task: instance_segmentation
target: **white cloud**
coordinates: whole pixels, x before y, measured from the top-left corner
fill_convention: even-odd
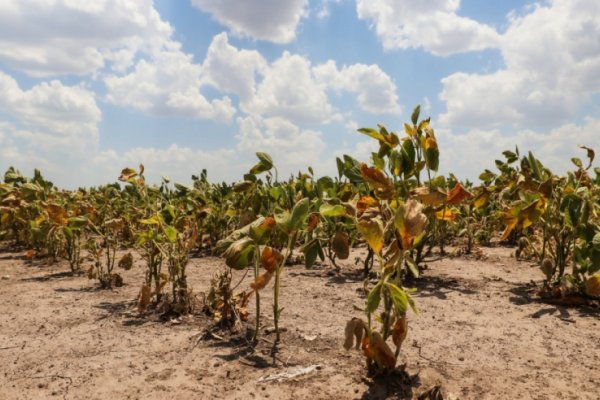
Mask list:
[[[22,90],[14,78],[0,71],[0,111],[9,115],[19,124],[34,131],[44,132],[53,136],[71,139],[76,136],[97,139],[97,125],[101,117],[101,112],[95,101],[94,93],[81,86],[65,86],[57,80],[39,83],[28,90]]]
[[[222,91],[237,95],[241,101],[248,101],[255,95],[256,89],[256,84],[255,80],[258,73],[266,74],[267,66],[267,62],[258,51],[252,50],[240,50],[230,45],[228,41],[228,37],[226,33],[220,33],[214,37],[207,51],[207,54],[202,66],[204,81]]]
[[[279,117],[268,118],[264,119],[256,116],[250,116],[243,118],[238,118],[239,132],[236,136],[238,143],[238,150],[242,153],[250,154],[259,151],[267,152],[272,156],[276,165],[280,167],[279,174],[295,173],[300,169],[304,169],[309,165],[317,163],[321,154],[325,147],[321,133],[313,130],[303,130],[286,119]]]
[[[457,53],[481,50],[492,47],[497,47],[499,42],[499,34],[491,27],[468,18],[457,15],[460,5],[460,0],[434,0],[430,1],[410,0],[357,0],[357,9],[358,17],[368,21],[373,24],[375,30],[385,49],[389,50],[415,48],[422,48],[426,51],[439,56],[446,56]]]
[[[193,63],[192,56],[184,53],[177,49],[165,49],[154,54],[151,60],[140,60],[132,72],[124,76],[111,75],[105,78],[105,83],[108,89],[106,100],[119,106],[130,107],[160,115],[176,115],[194,118],[228,121],[234,116],[235,110],[228,97],[209,101],[200,92],[202,66]]]
[[[264,73],[264,77],[257,87],[256,94],[250,101],[244,102],[240,106],[243,111],[251,115],[260,115],[266,117],[282,117],[296,123],[309,122],[327,122],[331,119],[333,108],[328,99],[323,87],[316,82],[309,60],[301,56],[291,54],[286,51],[281,57],[274,61]]]
[[[508,29],[502,39],[501,49],[506,67],[490,74],[470,74],[459,72],[442,79],[443,89],[439,97],[446,102],[447,111],[440,116],[440,123],[447,126],[479,127],[485,129],[510,124],[517,126],[551,126],[564,121],[574,115],[600,91],[600,9],[600,3],[594,0],[554,0],[543,6],[539,5],[523,16],[512,15]]]
[[[333,90],[337,92],[349,92],[357,94],[357,100],[361,109],[370,113],[377,114],[387,114],[385,113],[397,114],[401,112],[401,108],[398,103],[397,89],[395,84],[389,76],[376,64],[367,65],[363,64],[355,64],[348,66],[343,66],[341,70],[338,69],[334,61],[330,60],[326,63],[318,66],[314,68],[314,73],[319,83],[325,87]]]
[[[276,0],[258,0],[248,1],[226,0],[192,0],[192,4],[196,7],[211,14],[221,24],[229,28],[234,35],[241,36],[248,36],[256,39],[270,41],[278,43],[289,43],[295,38],[297,28],[301,18],[306,14],[307,0],[290,0],[286,1]]]
[[[14,68],[35,76],[47,76],[65,74],[88,74],[97,72],[108,63],[118,70],[122,70],[132,63],[135,51],[159,47],[171,36],[172,29],[169,24],[161,20],[158,12],[154,9],[152,0],[101,0],[89,1],[67,0],[4,0],[0,6],[0,60]]]
[[[498,159],[503,160],[502,151],[507,150],[513,151],[517,145],[523,157],[530,150],[548,168],[556,174],[561,174],[574,168],[570,161],[571,157],[578,157],[586,161],[586,153],[577,146],[584,145],[595,147],[598,152],[598,132],[600,132],[600,119],[587,117],[581,124],[569,123],[547,131],[538,131],[527,129],[521,130],[511,135],[507,135],[499,130],[485,130],[473,129],[464,134],[455,134],[446,129],[439,129],[435,131],[440,147],[440,167],[443,172],[454,172],[461,178],[475,179],[486,168],[496,172],[494,160]]]

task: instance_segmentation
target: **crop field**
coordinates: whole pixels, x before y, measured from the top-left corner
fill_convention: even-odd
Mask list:
[[[31,178],[10,167],[0,185],[0,399],[202,398],[206,399],[600,399],[600,168],[594,166],[595,150],[581,145],[581,158],[572,158],[572,171],[557,176],[530,151],[523,153],[517,148],[500,152],[495,171],[484,170],[476,183],[438,174],[440,149],[430,119],[421,119],[418,106],[400,133],[382,127],[358,129],[380,146],[369,160],[339,157],[337,177],[316,176],[311,168],[288,177],[280,176],[269,154],[258,152],[256,164],[236,183],[211,183],[205,171],[193,176],[190,187],[165,180],[158,186],[146,182],[143,165],[123,168],[118,183],[76,190],[58,189],[37,170]]]

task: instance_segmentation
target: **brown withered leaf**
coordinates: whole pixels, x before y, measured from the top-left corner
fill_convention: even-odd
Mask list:
[[[132,253],[128,252],[120,259],[118,263],[118,267],[126,270],[130,270],[132,268],[133,264],[133,258]]]
[[[150,303],[151,297],[151,289],[150,285],[144,284],[141,288],[139,296],[138,307],[138,312],[141,313],[145,311]]]
[[[402,344],[406,338],[408,331],[408,325],[406,315],[401,315],[396,321],[393,328],[392,333],[392,340],[396,347],[400,349]]]
[[[356,349],[360,349],[362,338],[364,333],[365,327],[365,322],[358,318],[353,318],[347,322],[345,329],[345,340],[343,345],[346,350],[348,350],[354,346]]]
[[[339,259],[344,260],[349,257],[349,235],[343,231],[338,231],[332,239],[331,245],[333,250],[335,254]]]
[[[430,188],[426,186],[421,186],[423,187],[416,188],[412,193],[423,203],[427,205],[434,206],[440,205],[445,202],[447,198],[447,194],[439,188]]]
[[[465,200],[473,197],[473,195],[463,187],[460,183],[456,183],[455,187],[447,194],[446,204],[453,205],[457,205],[461,203]]]
[[[319,220],[319,214],[317,213],[311,213],[308,218],[307,229],[306,227],[307,232],[311,232],[312,231],[317,227]]]
[[[369,335],[366,335],[362,342],[362,346],[363,352],[366,357],[374,360],[384,367],[390,369],[395,367],[397,359],[394,354],[379,332],[374,332],[371,334],[372,342],[370,342]]]
[[[369,167],[363,162],[360,167],[362,177],[366,182],[374,188],[378,188],[383,189],[387,188],[391,186],[390,181],[380,169],[373,167]]]
[[[282,254],[279,251],[268,246],[265,246],[262,252],[261,257],[261,265],[269,272],[274,273],[277,267],[283,258]]]
[[[263,289],[268,283],[271,279],[273,275],[273,272],[267,271],[262,275],[258,276],[254,282],[250,284],[251,287],[254,291],[258,291]]]
[[[371,207],[376,207],[378,204],[378,200],[374,198],[371,196],[365,195],[360,198],[357,203],[357,208],[360,213],[364,213],[367,208]]]
[[[61,206],[54,204],[49,204],[45,209],[48,214],[49,220],[53,223],[58,224],[56,225],[66,226],[68,222],[68,216],[66,210]]]

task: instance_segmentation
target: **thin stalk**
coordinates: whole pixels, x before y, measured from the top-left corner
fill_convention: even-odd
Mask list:
[[[287,249],[286,254],[283,259],[280,265],[276,268],[276,273],[274,289],[274,300],[273,307],[274,319],[274,323],[276,334],[276,342],[280,341],[279,319],[280,311],[278,302],[280,291],[280,284],[281,274],[294,245],[296,240],[297,232],[294,232],[288,239]]]
[[[255,343],[257,339],[260,326],[260,297],[259,290],[255,290],[256,311],[255,322],[255,328],[252,339],[251,338],[251,343]],[[259,272],[260,264],[259,251],[255,251],[254,258],[254,273],[255,281],[259,276],[260,270]]]

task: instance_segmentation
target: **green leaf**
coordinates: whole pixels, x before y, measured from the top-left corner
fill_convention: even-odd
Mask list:
[[[157,215],[153,215],[152,217],[146,219],[142,219],[139,221],[141,224],[148,225],[157,225],[161,222],[160,221]]]
[[[406,293],[401,289],[397,286],[392,283],[387,282],[386,285],[393,303],[396,310],[399,314],[405,314],[407,310],[408,304],[408,298]]]
[[[304,198],[295,204],[291,212],[288,220],[285,226],[288,232],[292,232],[301,228],[308,215],[310,203],[308,198]]]
[[[266,153],[262,152],[257,152],[256,155],[259,159],[262,162],[266,165],[269,165],[271,168],[273,165],[273,161],[271,157]]]
[[[419,276],[419,269],[415,261],[408,255],[406,258],[406,262],[409,268],[409,269],[415,278],[418,278]]]
[[[312,240],[302,247],[302,251],[305,257],[305,268],[312,268],[319,254],[321,247],[320,242],[316,239]]]
[[[415,125],[416,125],[418,121],[420,113],[420,105],[417,105],[413,111],[411,116],[411,120],[414,126]]]
[[[380,133],[376,130],[371,128],[359,128],[357,131],[368,136],[378,140],[379,141],[385,141],[385,137]]]
[[[576,157],[572,157],[571,160],[574,165],[579,168],[581,168],[583,167],[583,163],[582,160]]]
[[[226,259],[226,265],[233,269],[241,270],[248,266],[252,262],[255,249],[254,241],[251,239],[246,237],[233,242],[223,254]]]
[[[366,304],[366,310],[368,313],[372,313],[377,310],[378,307],[380,302],[381,297],[381,293],[382,283],[381,281],[376,284],[376,285],[369,293]]]
[[[346,216],[346,209],[341,205],[334,205],[323,203],[319,209],[319,213],[323,216],[328,217],[339,217]]]
[[[174,243],[176,242],[177,238],[177,230],[172,226],[166,226],[164,229],[165,236],[166,236],[169,242]]]

